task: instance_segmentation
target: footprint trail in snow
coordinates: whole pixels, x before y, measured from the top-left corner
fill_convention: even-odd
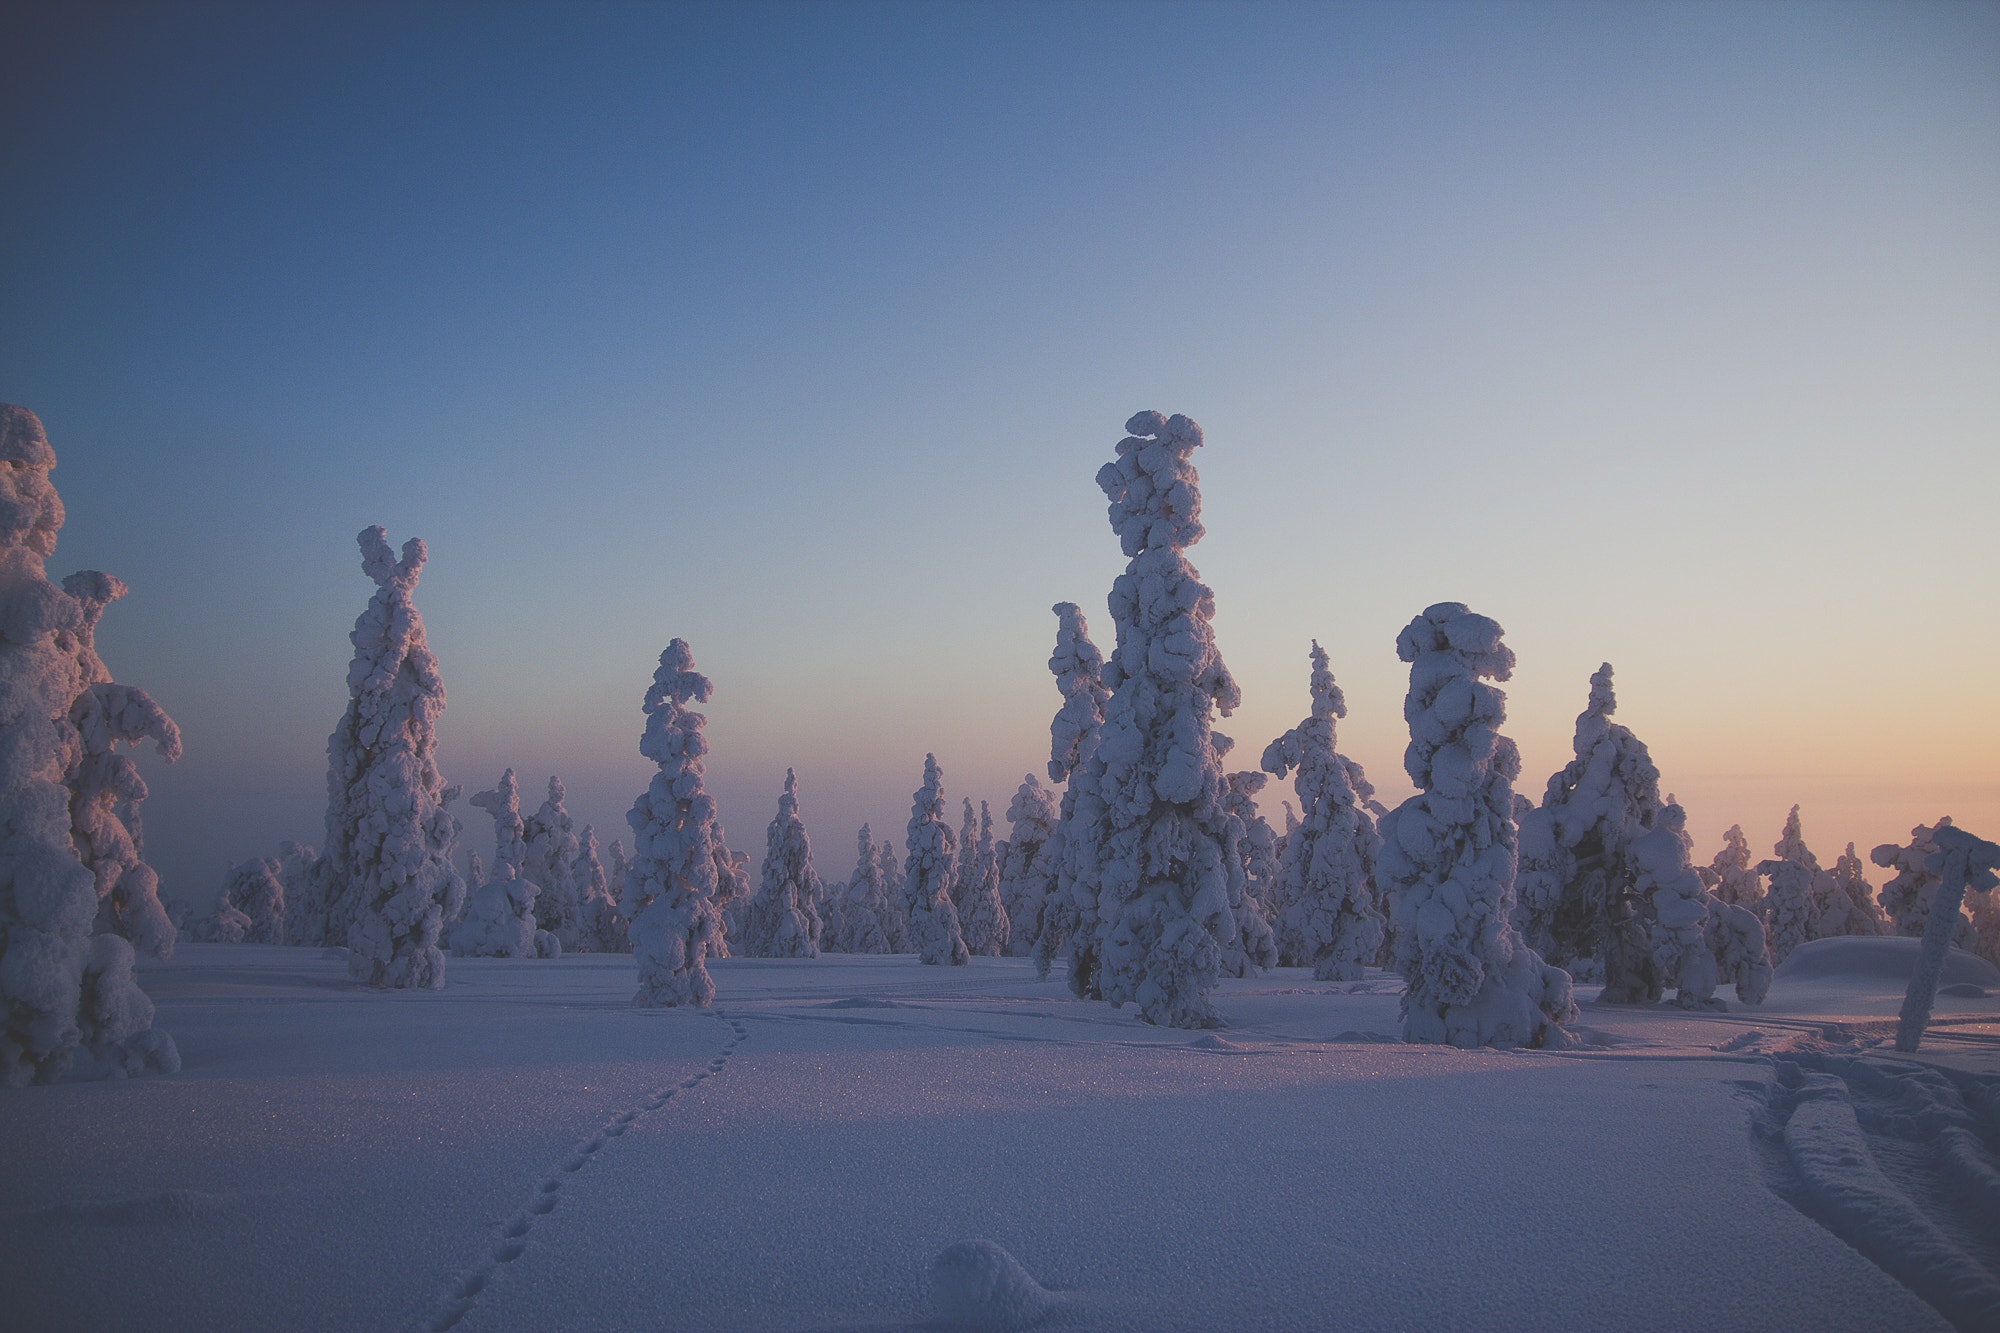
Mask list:
[[[713,1011],[713,1016],[729,1027],[731,1035],[719,1053],[696,1073],[647,1096],[636,1105],[621,1112],[571,1150],[554,1170],[535,1184],[522,1211],[501,1225],[486,1253],[454,1283],[434,1314],[418,1325],[422,1333],[446,1333],[465,1317],[497,1274],[526,1253],[532,1231],[558,1208],[567,1180],[593,1160],[641,1118],[665,1106],[674,1097],[722,1071],[747,1034],[742,1022],[720,1011]]]

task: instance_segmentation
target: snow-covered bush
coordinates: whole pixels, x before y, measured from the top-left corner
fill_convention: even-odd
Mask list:
[[[537,929],[552,935],[565,952],[590,947],[590,931],[584,918],[582,887],[576,882],[576,863],[582,849],[573,820],[565,806],[566,790],[558,777],[550,776],[545,801],[535,813],[523,821],[524,858],[520,874],[540,887],[535,903]]]
[[[322,927],[314,902],[316,881],[314,871],[317,853],[311,846],[287,839],[280,846],[280,877],[286,906],[284,943],[292,945],[317,944]]]
[[[969,953],[982,956],[1004,957],[1009,953],[1011,922],[1001,897],[999,860],[993,836],[993,822],[988,802],[981,800],[978,829],[969,863],[971,883],[959,886],[961,929]]]
[[[1761,871],[1754,865],[1749,843],[1740,826],[1732,825],[1724,836],[1724,845],[1708,867],[1696,868],[1713,895],[1722,902],[1756,912],[1760,911],[1764,892]]]
[[[1819,907],[1820,913],[1812,928],[1812,939],[1851,935],[1858,936],[1879,936],[1889,933],[1888,924],[1875,899],[1874,890],[1865,877],[1864,865],[1851,841],[1828,875],[1827,891]]]
[[[1087,625],[1076,603],[1062,602],[1051,608],[1059,620],[1056,644],[1048,665],[1063,701],[1051,724],[1051,758],[1047,768],[1052,782],[1068,784],[1061,799],[1058,823],[1050,851],[1056,880],[1044,903],[1034,954],[1038,976],[1046,979],[1055,959],[1069,950],[1068,986],[1079,998],[1099,998],[1096,899],[1093,883],[1084,871],[1095,866],[1095,839],[1102,816],[1102,801],[1093,788],[1079,816],[1080,784],[1070,781],[1096,752],[1109,691],[1102,682],[1103,657],[1088,637]]]
[[[328,934],[321,942],[348,946],[350,974],[368,985],[401,988],[442,988],[445,958],[438,945],[443,923],[460,912],[466,888],[452,863],[460,824],[446,809],[460,789],[446,784],[436,765],[436,724],[445,707],[445,691],[412,598],[427,553],[423,541],[409,538],[397,560],[379,525],[358,534],[363,570],[378,587],[349,637],[356,651],[347,676],[351,701],[330,739],[325,849],[314,870]]]
[[[1374,867],[1380,839],[1373,819],[1363,804],[1374,792],[1358,764],[1337,753],[1335,719],[1346,716],[1344,696],[1334,680],[1326,654],[1315,639],[1310,652],[1311,715],[1266,747],[1260,764],[1264,771],[1281,779],[1295,771],[1294,786],[1299,802],[1299,827],[1287,838],[1275,893],[1279,916],[1277,927],[1280,957],[1287,965],[1312,966],[1318,980],[1357,980],[1379,951],[1385,926],[1373,889]]]
[[[1109,601],[1118,644],[1103,669],[1102,685],[1110,691],[1095,746],[1070,778],[1077,805],[1063,832],[1076,888],[1094,894],[1094,918],[1078,921],[1078,939],[1094,931],[1099,991],[1115,1007],[1134,1002],[1147,1022],[1188,1029],[1221,1025],[1208,997],[1238,929],[1230,905],[1242,896],[1243,867],[1233,840],[1237,827],[1225,808],[1227,782],[1210,723],[1216,710],[1229,716],[1241,695],[1213,643],[1214,598],[1184,554],[1202,535],[1198,478],[1190,456],[1204,441],[1199,425],[1184,416],[1142,412],[1129,419],[1115,458],[1096,477],[1110,501],[1108,516],[1129,564],[1113,585]]]
[[[107,758],[113,741],[152,735],[163,754],[178,753],[178,732],[141,692],[109,684],[91,641],[97,614],[123,585],[94,571],[74,576],[58,589],[44,573],[65,514],[48,474],[56,462],[37,417],[25,408],[0,404],[0,834],[0,1076],[9,1085],[53,1081],[70,1068],[81,1049],[102,1073],[178,1070],[178,1055],[168,1035],[152,1029],[153,1006],[133,977],[134,946],[118,934],[92,932],[99,923],[131,932],[140,945],[163,956],[172,949],[174,930],[157,897],[157,881],[139,857],[136,801],[145,788]],[[88,849],[76,842],[80,813],[94,840]]]
[[[687,642],[676,637],[665,650],[642,705],[648,720],[639,749],[660,768],[626,817],[635,835],[634,853],[624,881],[621,902],[639,971],[639,987],[632,1003],[644,1007],[708,1006],[715,990],[704,964],[708,955],[724,956],[723,930],[719,901],[725,881],[735,868],[711,797],[702,789],[705,717],[685,707],[689,701],[707,702],[713,686],[695,670]]]
[[[927,754],[923,786],[913,794],[912,814],[907,827],[903,895],[911,940],[922,963],[962,965],[970,960],[951,895],[956,873],[954,837],[945,819],[941,770],[933,755]]]
[[[1935,838],[1936,830],[1953,826],[1948,815],[1931,826],[1918,825],[1912,829],[1912,839],[1909,845],[1885,844],[1873,848],[1870,858],[1876,866],[1897,872],[1879,891],[1878,901],[1894,934],[1921,938],[1925,932],[1940,877],[1925,864],[1940,851]],[[1977,944],[1971,921],[1962,915],[1951,940],[1953,947],[1970,950]]]
[[[1403,1006],[1405,1040],[1461,1046],[1543,1046],[1575,1013],[1570,976],[1530,950],[1512,924],[1516,846],[1512,781],[1519,773],[1518,750],[1498,729],[1505,718],[1505,694],[1485,679],[1508,680],[1515,662],[1498,623],[1455,602],[1427,607],[1397,638],[1398,657],[1412,666],[1405,713],[1413,737],[1405,755],[1405,770],[1420,791],[1382,818],[1378,871],[1394,888],[1396,967],[1407,983]]]
[[[743,956],[817,958],[820,924],[815,908],[819,886],[812,868],[809,838],[798,813],[795,773],[789,768],[776,814],[767,831],[767,847],[760,888],[748,908],[742,952]]]
[[[1280,853],[1276,836],[1256,807],[1255,796],[1268,781],[1268,774],[1245,770],[1227,774],[1224,807],[1234,826],[1234,840],[1243,869],[1242,893],[1229,904],[1236,923],[1236,938],[1223,949],[1221,974],[1240,978],[1279,965],[1278,939],[1265,905],[1273,896],[1272,884],[1279,870]]]
[[[1044,903],[1054,887],[1056,846],[1053,841],[1059,819],[1059,806],[1055,794],[1030,772],[1016,792],[1006,813],[1011,828],[1000,858],[1000,896],[1009,921],[1009,953],[1016,957],[1032,957],[1040,931]]]
[[[1813,924],[1821,918],[1832,882],[1802,838],[1800,807],[1796,805],[1790,811],[1779,842],[1774,845],[1775,858],[1762,861],[1756,869],[1771,881],[1762,906],[1773,964],[1781,964],[1794,948],[1814,938]]]

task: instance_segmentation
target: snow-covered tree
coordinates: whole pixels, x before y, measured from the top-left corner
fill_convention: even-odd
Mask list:
[[[642,706],[647,718],[640,752],[660,766],[647,791],[640,795],[627,817],[635,836],[634,853],[624,881],[621,902],[639,971],[639,988],[632,1003],[645,1007],[708,1006],[715,990],[704,963],[708,955],[725,956],[720,900],[724,884],[735,868],[712,798],[702,789],[705,717],[685,707],[689,701],[707,702],[713,688],[708,678],[696,672],[687,642],[676,637],[665,651]]]
[[[1812,939],[1838,936],[1877,936],[1889,933],[1888,924],[1875,899],[1874,890],[1865,877],[1864,865],[1851,841],[1830,872],[1828,890],[1820,907],[1820,915],[1813,925]]]
[[[1949,815],[1930,826],[1914,826],[1910,845],[1884,844],[1873,848],[1870,859],[1879,867],[1897,872],[1880,890],[1877,898],[1893,934],[1922,938],[1941,877],[1925,863],[1940,852],[1935,837],[1936,830],[1953,826]],[[1962,915],[1951,940],[1952,947],[1970,950],[1976,946],[1976,935],[1970,920]]]
[[[576,880],[576,864],[581,848],[574,822],[565,805],[566,791],[558,776],[550,776],[546,800],[534,814],[523,821],[524,857],[521,874],[541,888],[535,903],[537,928],[553,936],[566,952],[588,947],[590,931],[585,919],[582,887]]]
[[[1732,825],[1724,836],[1724,845],[1708,867],[1697,868],[1710,892],[1722,902],[1756,912],[1760,910],[1764,892],[1761,873],[1754,864],[1750,845],[1740,826]]]
[[[1006,813],[1011,827],[1000,858],[1000,893],[1010,926],[1008,952],[1014,957],[1032,957],[1040,931],[1043,906],[1054,886],[1056,849],[1053,841],[1060,815],[1056,795],[1033,774],[1026,774]]]
[[[1264,904],[1274,896],[1272,886],[1278,871],[1280,856],[1276,836],[1256,807],[1255,796],[1269,780],[1264,772],[1243,771],[1227,773],[1224,808],[1235,826],[1234,840],[1243,869],[1242,893],[1229,904],[1236,924],[1236,938],[1223,949],[1221,974],[1239,978],[1279,964],[1278,938]]]
[[[1971,951],[2000,967],[2000,892],[1986,891],[1975,891],[1965,894],[1965,907],[1968,911],[1973,929],[1974,940]]]
[[[1011,923],[1001,896],[999,862],[993,837],[993,821],[988,803],[982,800],[980,804],[978,830],[969,864],[972,879],[970,884],[960,886],[959,894],[962,936],[970,954],[996,957],[1008,955]]]
[[[586,824],[579,840],[578,853],[572,865],[572,882],[579,887],[584,942],[580,947],[596,952],[614,953],[627,951],[624,920],[618,913],[617,902],[610,890],[610,881],[602,864],[593,826]]]
[[[915,948],[909,916],[902,894],[903,878],[891,838],[885,837],[877,844],[879,898],[877,907],[879,920],[892,953],[913,952]]]
[[[441,988],[445,958],[437,943],[445,921],[459,914],[466,889],[452,862],[460,824],[446,809],[461,789],[446,784],[436,765],[436,724],[445,707],[445,691],[412,598],[427,553],[423,542],[411,537],[397,560],[380,525],[358,534],[363,570],[378,587],[349,637],[356,651],[348,672],[349,705],[330,739],[325,849],[315,869],[328,935],[322,943],[347,945],[351,975],[369,985],[400,988]]]
[[[1294,786],[1299,802],[1299,828],[1286,840],[1275,895],[1280,910],[1277,926],[1280,958],[1289,965],[1312,966],[1318,980],[1357,980],[1379,951],[1385,926],[1373,889],[1374,867],[1381,837],[1364,803],[1374,793],[1359,764],[1336,752],[1335,719],[1346,716],[1344,696],[1330,670],[1328,656],[1315,639],[1310,652],[1311,715],[1266,747],[1260,764],[1264,771],[1281,779],[1295,771]]]
[[[65,512],[48,475],[56,461],[37,416],[24,408],[0,404],[0,1077],[9,1085],[54,1081],[70,1068],[81,1049],[104,1071],[177,1070],[180,1062],[171,1037],[152,1028],[153,1006],[136,982],[134,942],[94,925],[116,922],[148,950],[170,951],[174,934],[133,835],[129,850],[106,825],[104,846],[79,847],[75,817],[80,801],[87,820],[101,815],[138,833],[133,803],[144,788],[125,786],[103,761],[113,739],[139,739],[116,720],[92,737],[81,735],[74,710],[138,708],[142,693],[111,685],[91,643],[91,630],[116,581],[95,572],[74,576],[60,589],[48,581],[43,563],[52,555]],[[169,724],[146,700],[137,729],[163,745]],[[111,905],[107,920],[99,896],[107,890]]]
[[[970,797],[962,798],[963,816],[958,835],[952,895],[954,906],[958,909],[963,929],[966,907],[964,895],[976,878],[975,863],[977,854],[978,832],[977,818]]]
[[[223,897],[247,918],[243,939],[258,944],[284,944],[286,908],[280,863],[272,858],[253,858],[242,863],[233,870],[223,890]]]
[[[910,936],[922,963],[964,965],[969,957],[951,895],[956,873],[955,840],[946,820],[941,771],[933,755],[927,754],[923,786],[913,794],[912,814],[907,827],[903,895]]]
[[[1070,782],[1061,798],[1059,820],[1050,851],[1056,880],[1045,900],[1034,952],[1038,976],[1046,979],[1055,959],[1069,949],[1068,986],[1080,998],[1099,999],[1095,889],[1085,870],[1095,865],[1095,840],[1103,802],[1093,793],[1083,818],[1078,815],[1079,785]],[[1087,624],[1076,603],[1062,602],[1052,608],[1059,621],[1056,644],[1048,664],[1064,700],[1051,724],[1051,757],[1047,770],[1053,783],[1065,783],[1082,768],[1097,746],[1109,691],[1102,683],[1103,657],[1088,637]]]
[[[1799,805],[1791,809],[1781,836],[1774,848],[1777,857],[1760,862],[1757,870],[1771,881],[1762,906],[1773,962],[1781,964],[1794,948],[1813,939],[1812,926],[1822,915],[1827,895],[1831,888],[1830,880],[1803,839]]]
[[[487,811],[494,822],[496,854],[492,878],[474,889],[462,918],[446,937],[453,952],[459,956],[526,958],[561,956],[561,945],[555,936],[537,927],[535,906],[543,888],[521,873],[527,853],[514,769],[508,767],[496,788],[476,793],[469,800],[473,806]]]
[[[316,851],[310,846],[288,839],[280,844],[280,878],[286,906],[284,943],[294,945],[317,943],[321,930],[314,904]]]
[[[819,889],[812,867],[809,839],[798,813],[795,773],[789,768],[776,814],[767,831],[767,847],[759,892],[749,905],[742,955],[756,957],[817,958],[820,923],[814,907]]]
[[[842,888],[834,917],[835,925],[832,949],[839,952],[859,954],[880,954],[892,952],[882,919],[887,896],[881,880],[881,866],[875,849],[870,826],[864,823],[857,835],[857,863],[854,873]]]
[[[1102,685],[1110,691],[1096,743],[1070,778],[1076,806],[1065,831],[1065,874],[1095,903],[1090,917],[1078,922],[1078,941],[1089,931],[1098,954],[1098,989],[1115,1007],[1134,1002],[1147,1022],[1196,1029],[1222,1023],[1208,998],[1237,930],[1230,903],[1241,899],[1243,871],[1225,801],[1227,786],[1219,745],[1212,739],[1212,714],[1230,715],[1241,695],[1213,643],[1214,600],[1184,552],[1202,536],[1198,476],[1190,455],[1204,441],[1199,425],[1184,416],[1142,411],[1126,423],[1127,434],[1096,478],[1110,502],[1108,516],[1129,564],[1113,585],[1109,601],[1118,644],[1103,669]]]
[[[1670,798],[1649,830],[1630,840],[1627,853],[1634,870],[1633,893],[1649,905],[1651,921],[1650,938],[1653,965],[1648,974],[1660,989],[1622,997],[1631,1002],[1657,1003],[1668,984],[1677,987],[1676,1002],[1685,1009],[1712,1007],[1720,975],[1718,961],[1708,944],[1706,929],[1712,899],[1690,861],[1691,841],[1686,834],[1684,810]]]
[[[1516,846],[1512,781],[1520,771],[1515,743],[1498,732],[1505,717],[1505,694],[1485,679],[1507,680],[1515,662],[1498,623],[1457,603],[1438,603],[1424,610],[1397,638],[1398,657],[1412,666],[1405,713],[1412,735],[1404,768],[1419,791],[1382,819],[1378,871],[1394,888],[1396,964],[1407,985],[1403,1006],[1405,1040],[1461,1046],[1541,1046],[1575,1014],[1570,976],[1530,950],[1512,924]]]

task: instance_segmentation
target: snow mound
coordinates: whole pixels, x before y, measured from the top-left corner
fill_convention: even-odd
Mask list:
[[[1918,937],[1830,937],[1797,945],[1774,974],[1780,983],[1845,979],[1884,979],[1907,984],[1916,967],[1923,942]],[[1969,984],[1987,988],[2000,987],[2000,968],[1975,955],[1953,947],[1946,957],[1941,981],[1947,984]]]
[[[1023,1330],[1041,1324],[1055,1309],[1061,1298],[1043,1288],[1006,1249],[989,1240],[972,1239],[953,1244],[933,1259],[929,1271],[931,1295],[938,1317],[936,1326],[951,1329],[992,1330]]]
[[[829,1002],[822,1007],[832,1009],[888,1008],[901,1007],[895,1001],[863,996],[855,996]]]
[[[1192,1049],[1239,1052],[1250,1048],[1228,1040],[1211,1032],[1186,1044]]]

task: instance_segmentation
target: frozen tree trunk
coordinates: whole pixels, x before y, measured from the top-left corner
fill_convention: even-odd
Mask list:
[[[1293,953],[1297,965],[1311,965],[1318,980],[1359,980],[1380,949],[1385,925],[1372,887],[1380,836],[1363,802],[1374,793],[1358,765],[1337,753],[1335,719],[1346,716],[1345,700],[1331,673],[1327,656],[1315,639],[1310,652],[1311,715],[1267,747],[1260,763],[1265,772],[1281,779],[1296,770],[1294,785],[1300,804],[1299,826],[1285,842],[1276,894],[1281,914],[1278,930],[1281,954]]]
[[[632,1004],[643,1007],[708,1006],[715,990],[704,963],[708,955],[724,956],[723,929],[718,899],[726,873],[734,868],[712,798],[702,789],[705,717],[685,707],[688,702],[707,702],[713,686],[696,671],[686,641],[675,638],[665,651],[642,706],[648,719],[639,750],[660,768],[627,816],[636,840],[621,899],[639,971],[639,987]]]
[[[962,931],[968,951],[974,955],[997,957],[1008,954],[1011,924],[1000,893],[1000,871],[993,835],[993,822],[988,802],[980,801],[979,826],[969,864],[972,882],[960,887]]]
[[[817,958],[820,923],[812,908],[817,880],[812,870],[809,838],[798,813],[795,773],[789,768],[775,816],[767,831],[767,847],[759,893],[749,906],[743,954],[754,957]]]
[[[1044,903],[1034,954],[1038,977],[1047,978],[1055,959],[1069,951],[1068,986],[1078,998],[1099,999],[1096,897],[1085,871],[1095,863],[1095,840],[1103,802],[1093,791],[1079,814],[1080,784],[1070,781],[1095,755],[1109,693],[1102,683],[1103,657],[1088,637],[1087,625],[1076,603],[1062,602],[1052,608],[1059,621],[1056,644],[1048,664],[1064,700],[1051,724],[1051,758],[1047,769],[1052,782],[1066,783],[1050,854],[1055,879]]]
[[[922,962],[928,965],[964,965],[970,960],[951,895],[956,873],[954,837],[945,819],[941,770],[933,755],[927,754],[923,786],[913,794],[912,814],[907,828],[903,891],[912,942]]]
[[[1407,982],[1403,1008],[1406,1041],[1461,1046],[1540,1046],[1560,1039],[1559,1025],[1575,1017],[1570,976],[1530,950],[1512,924],[1516,846],[1512,782],[1519,772],[1518,750],[1498,729],[1505,718],[1505,695],[1484,678],[1508,680],[1515,660],[1497,623],[1454,602],[1427,607],[1398,637],[1398,656],[1412,667],[1405,713],[1412,735],[1404,766],[1419,792],[1382,820],[1381,872],[1395,887],[1396,967]]]
[[[1968,888],[1990,895],[2000,883],[2000,845],[1985,841],[1965,831],[1942,823],[1932,834],[1938,850],[1926,859],[1926,868],[1940,879],[1923,940],[1918,965],[1913,973],[1899,1017],[1896,1046],[1903,1053],[1916,1053],[1933,1008],[1941,974],[1952,940],[1961,902]]]
[[[436,765],[436,724],[445,707],[446,693],[412,598],[427,553],[420,539],[409,539],[397,560],[378,525],[358,534],[363,570],[378,587],[349,637],[356,651],[347,676],[351,702],[328,742],[329,768],[325,850],[316,867],[330,938],[349,947],[349,971],[359,982],[379,987],[437,989],[444,983],[444,954],[437,945],[444,925],[462,906],[465,888],[452,862],[460,824],[445,808],[460,790],[446,785]]]
[[[582,898],[582,890],[575,878],[575,867],[581,849],[573,820],[565,807],[566,791],[558,776],[550,776],[546,799],[536,813],[524,821],[525,858],[521,874],[540,887],[535,903],[536,928],[552,936],[563,951],[589,947]]]
[[[136,983],[134,942],[161,957],[171,950],[174,931],[157,899],[156,879],[141,858],[137,805],[145,787],[127,761],[111,754],[114,743],[151,738],[169,759],[179,753],[178,732],[141,691],[111,684],[93,645],[93,629],[104,606],[124,590],[117,580],[92,571],[72,576],[58,589],[44,573],[64,517],[61,502],[47,475],[56,462],[37,416],[24,408],[0,404],[0,1078],[10,1085],[53,1081],[71,1068],[81,1050],[102,1074],[177,1070],[180,1062],[171,1038],[152,1028],[153,1006]]]

